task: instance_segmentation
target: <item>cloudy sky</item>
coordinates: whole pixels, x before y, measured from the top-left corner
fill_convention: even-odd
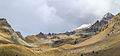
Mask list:
[[[0,18],[6,18],[7,20],[15,30],[20,31],[24,36],[34,34],[38,34],[40,32],[48,33],[49,32],[56,32],[56,33],[68,31],[72,30],[78,27],[83,24],[86,24],[95,22],[97,20],[102,18],[105,13],[110,12],[114,14],[118,14],[116,13],[120,12],[120,0],[0,0]]]

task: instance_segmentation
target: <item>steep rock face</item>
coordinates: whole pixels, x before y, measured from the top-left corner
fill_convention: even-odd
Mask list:
[[[107,22],[112,18],[115,16],[109,12],[105,14],[101,21],[106,21]]]
[[[99,21],[98,19],[91,27],[84,29],[74,30],[76,31],[76,35],[81,35],[79,36],[83,35],[83,37],[87,37],[90,36],[95,35],[107,28],[106,24],[108,24],[108,22],[112,17],[113,19],[114,15],[108,12],[109,13],[105,14],[103,18],[101,18],[103,19]],[[86,34],[87,34],[87,35],[86,36]]]
[[[25,40],[25,39],[19,31],[15,31],[15,32],[18,36],[20,38],[23,40]]]
[[[114,15],[108,12],[109,13],[105,14],[103,18],[101,19],[103,20],[98,21],[94,24],[88,29],[87,30],[91,32],[96,32],[96,34],[98,30],[98,33],[102,31],[102,29],[103,31],[106,24],[107,24],[110,19],[114,17]]]
[[[11,27],[7,22],[6,19],[2,18],[0,20],[0,32],[9,34],[13,34],[9,31],[14,31]]]
[[[22,37],[18,35],[20,34],[17,34],[8,23],[6,20],[7,19],[1,18],[0,19],[0,32],[2,36],[2,34],[7,36],[4,38],[7,39],[10,41],[15,42],[13,43],[18,43],[24,45],[30,45],[28,44],[20,38]]]

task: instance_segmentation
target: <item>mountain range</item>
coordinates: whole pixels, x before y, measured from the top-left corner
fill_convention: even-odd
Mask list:
[[[120,13],[116,14],[118,15],[113,15],[113,14],[109,12],[105,14],[101,20],[97,20],[94,24],[84,24],[72,31],[63,33],[58,33],[60,34],[55,33],[51,33],[45,34],[41,32],[35,35],[30,35],[26,37],[23,37],[19,31],[15,31],[9,24],[5,18],[0,18],[0,56],[120,56],[120,37]]]

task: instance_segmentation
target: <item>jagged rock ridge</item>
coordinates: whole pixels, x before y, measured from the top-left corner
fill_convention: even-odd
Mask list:
[[[103,19],[99,21],[98,19],[91,27],[90,27],[86,29],[75,30],[77,35],[85,35],[82,33],[89,33],[89,36],[98,34],[98,33],[102,31],[106,28],[108,27],[106,25],[110,19],[114,17],[114,15],[108,12],[109,13],[105,14],[103,18],[101,18]]]
[[[30,45],[28,44],[23,40],[20,38],[23,38],[21,34],[13,30],[12,28],[8,23],[5,18],[0,18],[0,33],[3,33],[9,36],[5,39],[7,39],[14,42],[15,43],[17,43],[23,45]]]

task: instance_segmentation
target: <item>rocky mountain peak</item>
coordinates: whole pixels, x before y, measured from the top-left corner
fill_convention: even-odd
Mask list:
[[[102,20],[107,21],[111,19],[111,18],[115,16],[111,13],[109,12],[107,13],[106,13],[102,19]]]
[[[0,22],[3,23],[7,23],[7,20],[4,18],[0,18]]]
[[[107,25],[109,20],[110,22],[110,18],[111,19],[115,16],[111,13],[109,12],[105,14],[101,20],[98,20],[88,28],[84,29],[80,29],[76,31],[75,29],[76,34],[75,32],[76,35],[80,35],[81,37],[81,33],[83,37],[83,33],[85,35],[84,33],[90,34],[90,36],[96,35],[97,34],[102,31],[106,28],[107,28],[106,23]]]
[[[5,20],[7,19],[4,18],[0,18],[0,21]]]
[[[0,22],[1,26],[4,26],[11,27],[5,18],[0,18]]]

